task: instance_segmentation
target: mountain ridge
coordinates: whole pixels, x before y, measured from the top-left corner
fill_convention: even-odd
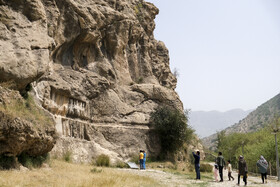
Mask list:
[[[238,108],[234,109],[232,109],[224,112],[216,111],[218,110],[206,111],[201,111],[203,110],[197,111],[191,111],[190,114],[190,123],[196,130],[197,134],[203,137],[205,137],[223,128],[233,124],[237,122],[242,119],[252,111],[253,110],[245,110]]]
[[[276,115],[280,116],[280,93],[275,96],[259,106],[253,111],[245,118],[236,123],[231,126],[224,129],[225,133],[225,134],[238,133],[243,133],[254,132],[267,126],[271,124]],[[217,133],[215,133],[211,135],[202,139],[203,145],[211,149],[215,149],[215,144],[217,136]]]

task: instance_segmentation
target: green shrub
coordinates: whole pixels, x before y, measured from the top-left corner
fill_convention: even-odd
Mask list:
[[[110,160],[109,156],[105,155],[106,154],[102,154],[98,156],[96,161],[96,165],[99,166],[104,166],[109,167],[110,165]]]
[[[182,148],[184,143],[189,141],[192,137],[193,131],[189,126],[188,128],[187,121],[188,123],[187,113],[185,114],[180,111],[179,110],[169,106],[164,106],[156,109],[156,111],[151,114],[151,121],[150,121],[153,127],[154,127],[158,134],[161,142],[162,151],[163,155],[169,155],[165,153],[174,153],[181,148]]]
[[[72,152],[70,151],[68,151],[64,153],[63,156],[63,160],[70,163],[72,160]]]
[[[20,163],[24,166],[30,169],[33,168],[37,168],[41,167],[43,163],[49,162],[50,158],[48,153],[43,155],[37,156],[29,156],[28,154],[24,153],[18,156],[18,158],[19,163]]]
[[[201,163],[200,166],[200,171],[203,172],[212,172],[213,168],[213,166],[209,164],[205,163]]]

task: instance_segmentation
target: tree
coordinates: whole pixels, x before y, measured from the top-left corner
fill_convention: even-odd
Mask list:
[[[218,150],[222,149],[225,139],[226,135],[225,137],[225,130],[218,132],[217,135],[217,148]]]
[[[161,142],[162,152],[165,153],[174,153],[182,147],[184,143],[190,139],[193,132],[194,131],[190,128],[189,128],[187,124],[188,120],[186,116],[186,115],[177,109],[173,108],[169,106],[165,106],[161,107],[158,107],[151,115],[151,123],[153,127],[154,127],[158,134]]]

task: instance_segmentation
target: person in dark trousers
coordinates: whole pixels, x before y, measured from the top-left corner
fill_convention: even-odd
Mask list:
[[[243,176],[243,180],[245,184],[246,187],[247,183],[247,176],[248,170],[246,162],[244,159],[245,158],[241,155],[239,156],[238,169],[238,184],[236,185],[240,185],[240,176]]]
[[[267,183],[267,175],[268,163],[262,155],[261,155],[259,160],[257,162],[257,166],[261,174],[262,181],[263,183]]]
[[[139,156],[140,170],[144,169],[143,164],[144,155],[142,150],[140,150]]]
[[[194,165],[195,163],[196,178],[198,180],[200,180],[200,152],[198,151],[196,151],[196,155],[193,151],[192,153],[194,157],[195,160]]]
[[[223,169],[225,165],[225,161],[223,155],[222,157],[222,152],[220,152],[219,151],[218,156],[216,160],[216,164],[217,164],[219,168],[220,182],[223,182]]]
[[[232,166],[230,160],[228,160],[228,166],[227,164],[228,172],[228,176],[230,182],[231,178],[233,181],[234,179],[232,176]]]

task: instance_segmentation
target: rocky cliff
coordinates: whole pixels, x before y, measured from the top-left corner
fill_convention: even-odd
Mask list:
[[[34,89],[34,94],[42,107],[52,115],[56,123],[56,130],[61,136],[52,152],[52,154],[62,155],[67,151],[71,151],[75,161],[88,161],[102,153],[109,155],[113,158],[125,159],[138,152],[139,148],[147,150],[148,154],[156,156],[159,152],[160,148],[157,138],[149,126],[149,115],[159,105],[168,104],[182,110],[182,104],[175,90],[177,80],[170,71],[168,51],[163,43],[154,39],[153,32],[155,25],[154,20],[159,11],[153,4],[140,0],[0,0],[0,78],[1,82],[13,81],[13,89],[23,92],[31,82]]]

